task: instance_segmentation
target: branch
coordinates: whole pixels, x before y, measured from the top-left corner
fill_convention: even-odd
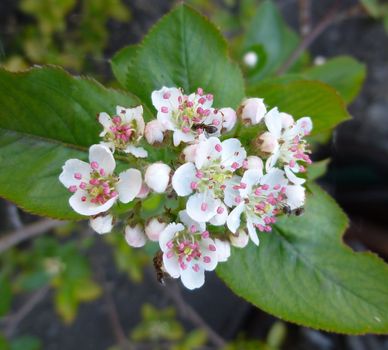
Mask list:
[[[193,308],[186,302],[182,296],[180,289],[176,281],[171,281],[166,287],[162,287],[159,283],[158,285],[163,292],[174,302],[182,318],[184,318],[192,322],[193,324],[202,329],[206,332],[210,341],[218,348],[225,348],[226,344],[225,340],[209,326],[197,312],[194,308]],[[156,282],[155,278],[152,279]]]
[[[38,304],[44,299],[49,291],[50,286],[45,286],[37,291],[21,306],[19,310],[4,319],[6,323],[5,330],[4,328],[4,333],[7,338],[11,338],[16,330],[19,324],[35,307]]]
[[[304,38],[305,37],[310,33],[311,29],[311,0],[298,0],[299,8],[299,23],[301,36]]]
[[[43,219],[34,223],[30,224],[4,235],[4,237],[0,238],[0,253],[1,253],[20,243],[24,241],[43,234],[49,230],[57,227],[66,225],[67,223],[66,221],[62,221],[47,219]]]
[[[316,26],[300,43],[294,51],[281,67],[278,70],[276,74],[280,75],[284,74],[308,47],[314,42],[317,37],[321,34],[331,25],[335,23],[338,23],[344,20],[355,17],[365,15],[365,11],[361,4],[355,5],[342,12],[338,13],[336,3],[327,14],[321,20]]]

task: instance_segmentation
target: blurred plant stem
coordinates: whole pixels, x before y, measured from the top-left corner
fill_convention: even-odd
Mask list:
[[[336,1],[326,14],[309,33],[305,37],[303,34],[303,25],[301,28],[301,32],[303,39],[300,43],[281,67],[277,70],[277,75],[281,75],[285,73],[296,61],[303,53],[326,29],[332,25],[351,18],[367,15],[365,9],[361,4],[354,5],[342,11],[338,12],[339,1]],[[305,18],[310,17],[310,13],[308,16],[305,12],[302,17]],[[305,4],[301,8],[301,13],[307,10],[302,8]],[[299,1],[302,2],[307,2],[305,1]]]
[[[0,239],[0,253],[1,253],[24,241],[40,235],[46,233],[48,230],[68,224],[68,221],[63,221],[48,219],[44,219],[22,227],[6,234]]]

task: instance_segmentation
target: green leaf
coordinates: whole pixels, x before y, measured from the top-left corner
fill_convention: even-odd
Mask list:
[[[132,77],[132,70],[136,69],[134,64],[138,47],[137,45],[131,45],[124,48],[117,52],[111,60],[111,64],[112,70],[114,75],[121,85],[125,88],[131,85],[129,82],[129,77]]]
[[[313,181],[323,176],[327,171],[328,166],[330,162],[330,158],[319,161],[315,161],[310,165],[308,167],[307,177],[309,181]]]
[[[11,306],[12,298],[12,287],[8,279],[4,274],[0,274],[0,316],[4,316],[9,310]]]
[[[258,96],[264,99],[265,103],[271,108],[277,106],[280,111],[288,113],[292,115],[297,119],[304,116],[310,116],[313,122],[312,136],[333,128],[338,124],[350,118],[343,100],[333,88],[323,83],[317,81],[299,80],[285,81],[279,80],[267,81],[250,88],[248,92],[250,96]]]
[[[253,51],[258,55],[259,61],[256,67],[252,71],[248,72],[248,78],[250,82],[258,81],[267,76],[276,72],[287,59],[299,44],[299,38],[287,25],[273,1],[264,1],[259,7],[251,23],[248,28],[245,41],[243,45],[243,53]]]
[[[151,30],[139,46],[126,48],[113,58],[112,63],[113,70],[118,80],[123,81],[122,72],[127,71],[127,89],[133,92],[151,107],[151,94],[153,90],[159,89],[163,86],[174,86],[183,88],[186,93],[194,92],[198,87],[202,87],[205,91],[214,94],[214,103],[216,107],[237,107],[244,95],[244,82],[238,66],[229,60],[226,42],[218,30],[205,18],[192,9],[184,5],[180,5],[158,22]],[[124,67],[127,60],[127,68]]]
[[[319,80],[331,86],[336,89],[347,103],[351,103],[359,93],[366,76],[366,69],[365,65],[350,57],[344,56],[342,57],[337,57],[328,61],[322,65],[316,66],[306,70],[302,73],[304,77],[314,80]]]
[[[234,292],[265,311],[288,321],[314,328],[350,334],[379,333],[388,333],[388,266],[374,254],[354,252],[342,243],[342,236],[348,224],[346,216],[329,196],[316,185],[311,185],[312,194],[307,198],[305,215],[301,217],[287,217],[277,223],[271,234],[260,234],[261,245],[257,247],[252,244],[242,250],[234,249],[228,262],[219,265],[217,272]]]
[[[40,340],[38,338],[30,336],[22,336],[12,340],[11,345],[11,350],[38,350],[42,349],[42,345]]]
[[[0,168],[0,196],[10,200],[28,211],[41,215],[64,219],[80,219],[79,215],[72,211],[68,203],[69,193],[57,179],[66,160],[72,158],[87,160],[89,146],[99,142],[100,125],[96,120],[96,114],[103,111],[114,114],[116,105],[122,105],[128,107],[140,104],[139,100],[132,95],[105,88],[94,80],[71,76],[61,69],[52,67],[34,69],[21,73],[11,73],[0,69]]]

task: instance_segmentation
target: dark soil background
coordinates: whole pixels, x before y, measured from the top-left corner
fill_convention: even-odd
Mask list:
[[[360,95],[350,107],[354,119],[341,125],[334,134],[331,142],[316,154],[316,158],[332,157],[329,173],[321,180],[321,184],[332,193],[351,218],[351,226],[346,236],[347,243],[358,249],[371,249],[388,260],[388,77],[388,38],[380,23],[366,18],[349,20],[333,26],[326,31],[315,41],[310,50],[313,56],[331,57],[343,54],[351,55],[367,65],[368,73],[366,82]],[[64,326],[54,312],[51,299],[46,297],[20,325],[17,333],[35,335],[41,338],[46,350],[64,350],[83,349],[104,350],[115,343],[115,338],[108,320],[105,304],[101,300],[81,305],[77,319],[71,326]],[[234,339],[241,331],[251,338],[264,337],[275,319],[255,308],[231,293],[214,274],[208,274],[205,286],[197,292],[184,292],[184,297],[218,333],[227,339]],[[125,275],[116,271],[109,249],[100,241],[93,248],[90,254],[91,260],[101,265],[111,286],[115,304],[118,306],[120,321],[128,332],[139,321],[141,305],[146,301],[162,308],[170,303],[167,297],[155,283],[154,276],[145,279],[144,284],[133,285]],[[146,1],[138,0],[126,0],[134,16],[128,24],[109,23],[110,33],[109,46],[106,51],[106,63],[101,69],[108,79],[110,74],[108,60],[114,52],[126,45],[138,42],[151,25],[172,6],[172,2],[159,0]],[[388,338],[369,335],[362,337],[336,335],[320,332],[289,324],[285,349],[350,349],[355,350],[388,349]],[[12,43],[14,23],[21,24],[29,19],[17,12],[17,0],[0,0],[0,28],[3,41],[3,54]],[[278,3],[287,21],[297,30],[297,1],[278,0]],[[333,1],[313,1],[315,20],[320,19]],[[5,229],[10,224],[4,210],[5,202],[0,202],[1,228]],[[25,220],[32,220],[27,215]]]

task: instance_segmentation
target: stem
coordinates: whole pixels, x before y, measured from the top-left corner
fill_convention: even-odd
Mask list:
[[[67,221],[61,221],[48,219],[44,219],[28,225],[27,225],[15,230],[10,232],[0,239],[0,253],[1,253],[24,241],[40,235],[46,233],[47,231],[56,227],[67,225]]]
[[[158,283],[157,283],[152,273],[152,279],[166,295],[169,298],[174,302],[182,318],[184,318],[188,320],[192,323],[206,332],[210,341],[218,348],[222,348],[226,346],[226,343],[224,339],[208,325],[204,319],[198,314],[196,310],[189,305],[184,299],[182,295],[179,287],[176,281],[169,281],[166,287],[162,286]]]
[[[285,62],[278,70],[276,74],[280,75],[284,74],[308,47],[314,42],[317,37],[321,34],[331,25],[353,17],[360,16],[365,14],[364,8],[359,4],[353,6],[344,11],[337,13],[337,8],[338,0],[325,16],[321,20],[309,34],[303,39],[290,56]]]
[[[45,298],[51,286],[45,286],[37,291],[22,305],[18,311],[11,315],[5,318],[6,325],[4,331],[4,333],[7,338],[11,338],[14,334],[19,324],[35,307],[38,304]]]
[[[311,29],[311,0],[298,0],[299,8],[299,23],[301,36],[304,38],[305,37],[310,33]]]

